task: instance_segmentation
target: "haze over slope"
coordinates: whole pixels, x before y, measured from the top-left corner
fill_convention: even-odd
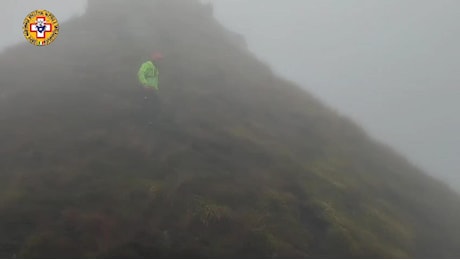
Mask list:
[[[460,66],[460,28],[459,1],[453,0],[346,0],[217,0],[215,4],[215,17],[228,27],[246,36],[250,50],[269,63],[276,72],[306,88],[327,103],[355,120],[375,137],[394,147],[433,176],[443,180],[460,192],[460,165],[457,158],[460,153],[460,118],[457,113],[460,109],[460,75],[457,71]]]
[[[458,46],[460,42],[460,16],[456,13],[460,6],[460,2],[455,0],[347,0],[220,0],[214,2],[214,16],[227,27],[245,36],[250,50],[266,62],[279,74],[306,88],[331,106],[355,120],[376,138],[392,146],[429,173],[460,191],[460,166],[457,162],[457,156],[460,152],[460,119],[457,115],[459,110],[460,88],[457,87],[460,77],[456,70],[460,65]],[[25,41],[20,27],[26,13],[39,8],[49,9],[63,22],[73,16],[83,14],[87,0],[77,0],[67,3],[57,0],[38,1],[22,0],[4,0],[1,5],[6,11],[2,21],[5,27],[11,28],[6,39],[0,43],[0,50],[9,45]]]
[[[246,50],[244,40],[220,26],[211,16],[210,9],[193,1],[139,1],[136,5],[97,0],[90,3],[88,14],[64,24],[60,40],[47,48],[36,48],[24,43],[11,48],[0,56],[0,83],[2,101],[0,105],[0,231],[0,256],[41,257],[379,257],[460,257],[460,227],[460,198],[443,184],[429,177],[384,146],[374,142],[358,127],[347,119],[339,116],[292,83],[274,76],[270,69]],[[136,75],[138,67],[154,49],[163,51],[165,58],[161,65],[161,110],[151,127],[141,106],[144,94],[137,88]],[[133,17],[117,27],[112,26],[123,13]]]

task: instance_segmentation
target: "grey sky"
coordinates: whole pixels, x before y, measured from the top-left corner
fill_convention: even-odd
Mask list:
[[[412,161],[425,169],[431,174],[443,179],[460,190],[460,165],[458,161],[460,153],[460,26],[460,1],[450,0],[430,1],[414,0],[217,0],[215,5],[216,16],[234,30],[246,35],[250,48],[261,58],[269,62],[278,73],[302,85],[326,102],[363,125],[372,135],[396,148]]]
[[[1,4],[2,4],[4,12],[3,11],[2,17],[5,28],[9,28],[8,33],[3,35],[0,45],[0,50],[3,50],[5,46],[6,46],[25,40],[22,31],[22,26],[25,16],[30,12],[37,9],[46,9],[52,12],[56,16],[59,21],[63,21],[73,16],[80,15],[85,12],[86,4],[86,0],[65,1],[59,0],[44,0],[40,1],[30,0],[3,0]]]
[[[458,160],[460,153],[460,76],[460,1],[454,0],[239,0],[214,0],[215,16],[227,27],[244,35],[251,50],[272,66],[277,73],[298,83],[344,114],[350,116],[362,125],[375,137],[394,147],[416,164],[460,190],[460,164]],[[51,0],[41,1],[9,0],[2,3],[7,6],[7,28],[18,28],[10,31],[11,35],[1,44],[9,44],[22,40],[21,24],[24,17],[31,10],[41,8],[50,10],[62,21],[71,16],[81,13],[86,5],[86,0],[67,1]]]

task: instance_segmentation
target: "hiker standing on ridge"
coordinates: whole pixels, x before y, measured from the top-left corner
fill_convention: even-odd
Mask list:
[[[149,124],[152,124],[152,120],[154,116],[158,114],[160,107],[160,102],[158,94],[159,88],[159,72],[157,64],[164,56],[159,52],[153,52],[151,55],[150,60],[143,63],[140,68],[138,72],[138,76],[139,82],[142,86],[144,97],[143,108],[144,112],[148,115],[149,119]]]

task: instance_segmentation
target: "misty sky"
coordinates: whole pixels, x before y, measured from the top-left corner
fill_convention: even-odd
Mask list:
[[[460,25],[460,1],[452,0],[290,0],[217,0],[215,14],[223,23],[246,36],[251,49],[261,58],[269,62],[278,73],[302,85],[330,105],[359,122],[374,136],[397,149],[413,162],[427,170],[431,174],[442,178],[460,191]]]
[[[460,190],[460,164],[458,160],[460,153],[460,60],[460,1],[454,0],[234,0],[214,0],[215,15],[224,25],[246,37],[249,47],[259,57],[269,63],[277,73],[301,85],[317,96],[330,106],[351,117],[362,125],[375,137],[394,147],[416,164]],[[36,1],[30,0],[8,0],[1,3],[6,7],[6,28],[12,28],[6,37],[2,36],[0,48],[24,40],[22,34],[22,21],[27,13],[38,8],[51,10],[60,21],[82,13],[86,5],[84,0],[65,1],[53,0]]]

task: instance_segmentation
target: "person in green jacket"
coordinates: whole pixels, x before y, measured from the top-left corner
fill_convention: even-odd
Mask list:
[[[138,79],[141,86],[143,90],[144,100],[143,105],[143,109],[149,119],[149,124],[151,124],[154,117],[159,114],[160,106],[161,106],[160,101],[158,94],[159,88],[159,72],[157,64],[164,56],[159,52],[155,52],[151,55],[151,59],[143,63],[140,67],[138,73]]]
[[[162,59],[163,58],[162,54],[158,52],[154,52],[151,56],[151,60],[144,62],[141,66],[138,72],[138,77],[139,81],[142,85],[143,87],[148,89],[148,88],[156,90],[159,90],[158,83],[159,85],[159,71],[156,62]]]

